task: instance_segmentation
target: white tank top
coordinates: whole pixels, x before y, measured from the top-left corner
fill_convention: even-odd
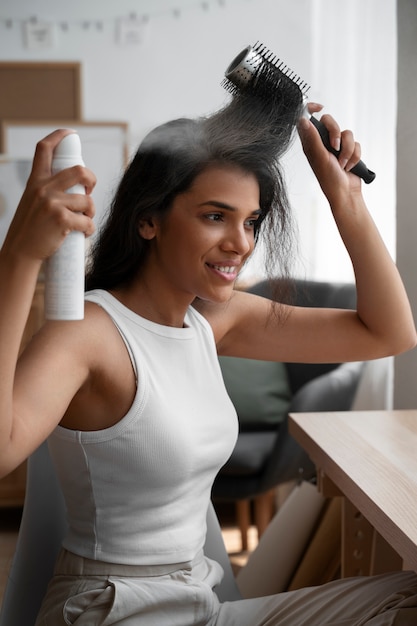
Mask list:
[[[168,564],[191,560],[204,545],[206,530],[206,514],[214,478],[231,453],[236,440],[238,425],[236,413],[225,389],[218,361],[213,334],[207,320],[191,306],[187,312],[184,328],[165,327],[138,316],[107,292],[96,290],[86,294],[86,299],[102,306],[112,318],[127,345],[138,380],[137,392],[129,412],[114,426],[98,431],[74,431],[58,426],[49,438],[49,448],[64,494],[68,514],[69,530],[63,544],[65,548],[84,557],[123,564]]]

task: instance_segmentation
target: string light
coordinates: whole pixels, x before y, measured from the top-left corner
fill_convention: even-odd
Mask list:
[[[150,19],[161,18],[170,16],[176,19],[180,19],[188,9],[199,7],[202,11],[207,12],[213,7],[217,7],[225,8],[227,4],[243,2],[244,0],[209,0],[204,1],[199,1],[189,2],[184,6],[174,6],[168,9],[159,11],[150,11],[143,15],[139,16],[134,12],[130,12],[127,16],[117,15],[109,20],[113,22],[117,22],[121,19],[129,19],[141,21],[147,23]],[[108,19],[99,17],[88,19],[75,20],[64,18],[56,22],[62,32],[67,32],[71,29],[78,28],[84,31],[88,31],[91,27],[95,27],[96,31],[101,32],[104,28],[104,24]],[[43,17],[35,15],[32,15],[25,18],[0,17],[0,25],[2,24],[8,29],[12,29],[16,23],[18,25],[28,23],[35,24],[39,21],[44,21]]]
[[[28,47],[27,33],[32,32],[32,41],[36,38],[43,38],[43,47],[56,47],[59,41],[53,35],[53,31],[60,31],[63,36],[71,35],[76,29],[86,34],[94,31],[99,34],[110,32],[114,24],[115,40],[116,45],[135,44],[143,43],[149,22],[159,18],[170,17],[178,21],[189,11],[199,9],[206,14],[212,9],[230,7],[234,4],[239,4],[243,2],[250,2],[255,0],[195,0],[191,1],[173,0],[171,7],[163,10],[150,10],[143,14],[137,14],[134,10],[124,15],[116,15],[110,18],[98,16],[87,18],[70,19],[64,16],[55,22],[40,15],[30,15],[25,18],[19,18],[0,16],[0,26],[10,31],[17,25],[16,34],[23,33],[23,46]],[[121,35],[124,27],[125,33]]]

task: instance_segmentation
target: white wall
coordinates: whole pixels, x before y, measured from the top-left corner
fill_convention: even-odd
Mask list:
[[[311,85],[310,99],[322,102],[344,127],[352,127],[362,144],[364,159],[377,173],[376,181],[364,189],[370,209],[391,251],[395,257],[396,228],[395,213],[397,56],[396,41],[396,0],[182,0],[0,0],[0,60],[80,61],[82,65],[83,116],[87,120],[121,120],[129,123],[131,151],[146,132],[155,125],[177,116],[195,116],[209,113],[223,104],[227,96],[220,84],[227,65],[244,46],[261,40]],[[300,274],[320,279],[350,280],[352,276],[349,263],[335,229],[327,207],[296,143],[286,161],[288,182],[300,229]],[[402,36],[406,38],[401,53],[409,61],[401,85],[408,85],[401,107],[411,98],[407,116],[402,118],[401,146],[408,145],[400,160],[399,192],[399,263],[417,311],[414,261],[416,224],[415,171],[416,154],[415,125],[415,46],[408,54],[405,47],[416,41],[416,0],[397,0],[402,12]],[[415,351],[397,360],[396,406],[415,406],[417,401],[414,379],[417,368],[416,355]],[[35,50],[26,48],[22,34],[25,22],[29,19],[50,22],[56,31],[53,47]],[[119,18],[129,18],[133,13],[140,22],[144,18],[143,40],[140,44],[121,45],[115,37]]]
[[[194,116],[209,113],[223,104],[228,96],[220,84],[228,64],[243,47],[259,39],[311,85],[310,99],[324,103],[344,127],[353,127],[362,144],[368,166],[377,171],[377,181],[366,189],[373,214],[393,254],[395,250],[394,194],[395,150],[385,148],[394,142],[395,116],[395,0],[350,0],[344,3],[333,0],[214,0],[74,0],[67,2],[56,0],[2,0],[0,6],[0,60],[61,60],[82,61],[83,116],[87,120],[123,120],[130,124],[130,144],[132,151],[146,132],[155,125],[177,116]],[[300,265],[297,273],[320,279],[351,280],[352,272],[327,207],[309,170],[297,141],[286,161],[288,182],[300,229]],[[26,21],[31,20],[51,22],[55,31],[55,41],[52,47],[35,50],[25,47],[22,32]],[[138,44],[121,45],[116,39],[115,34],[119,19],[129,17],[133,12],[139,21],[144,19],[143,41]]]
[[[416,70],[417,66],[417,5],[415,0],[398,0],[398,87],[397,172],[397,199],[398,265],[409,295],[415,318],[417,322],[417,253],[416,249],[417,221],[417,126],[416,118],[417,98]],[[394,407],[400,409],[417,408],[417,350],[415,349],[395,359]]]
[[[123,119],[130,123],[133,146],[154,125],[177,116],[206,114],[220,106],[227,95],[220,85],[227,65],[243,47],[260,39],[272,48],[308,80],[311,76],[310,59],[304,50],[310,48],[311,35],[309,27],[311,10],[309,0],[296,0],[290,3],[277,0],[226,0],[225,6],[211,0],[208,11],[202,8],[203,2],[184,0],[144,0],[140,1],[124,0],[74,0],[65,3],[54,0],[1,0],[0,16],[15,18],[12,28],[0,22],[0,59],[5,60],[77,60],[83,63],[83,113],[87,120]],[[21,34],[23,23],[32,16],[55,23],[56,29],[56,46],[43,50],[29,50],[24,47]],[[144,28],[142,44],[119,45],[115,37],[119,18],[128,17],[134,10],[138,19],[148,15],[148,21]],[[179,7],[181,12],[178,18],[173,15],[174,7]],[[62,31],[61,22],[68,25],[68,31]]]

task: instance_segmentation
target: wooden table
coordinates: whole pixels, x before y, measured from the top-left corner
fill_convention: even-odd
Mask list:
[[[377,573],[391,569],[407,568],[417,571],[417,410],[398,410],[394,411],[365,411],[306,413],[290,414],[289,431],[304,448],[316,465],[318,474],[318,485],[324,495],[345,495],[342,536],[342,576],[360,573]],[[357,565],[361,558],[370,565],[365,571]]]

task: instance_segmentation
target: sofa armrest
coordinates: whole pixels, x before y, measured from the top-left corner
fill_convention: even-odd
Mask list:
[[[364,366],[363,362],[344,363],[337,368],[309,382],[295,394],[290,405],[288,413],[326,411],[347,411],[351,408]],[[270,457],[269,464],[264,473],[264,490],[278,484],[292,480],[312,480],[315,476],[315,467],[305,451],[291,435],[288,431],[288,419],[280,426],[274,449]]]
[[[306,383],[293,397],[288,412],[344,411],[351,408],[360,379],[364,368],[364,362],[353,362],[342,364],[338,367]]]

